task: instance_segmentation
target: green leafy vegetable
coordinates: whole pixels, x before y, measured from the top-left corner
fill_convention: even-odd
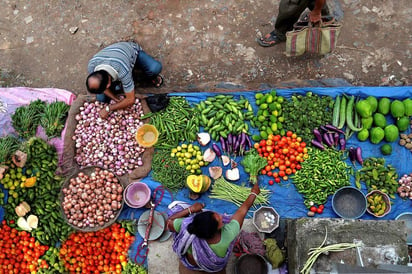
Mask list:
[[[261,157],[255,149],[252,149],[247,152],[246,153],[241,163],[244,168],[246,173],[247,173],[251,176],[250,177],[249,181],[254,184],[257,183],[257,177],[260,170],[264,168],[267,164],[267,159]]]
[[[8,136],[0,138],[0,163],[3,163],[7,161],[9,156],[10,156],[17,150],[19,146],[19,142],[18,139],[13,136],[9,135]]]
[[[45,129],[46,135],[50,138],[55,137],[60,135],[65,125],[65,120],[67,116],[70,106],[65,103],[66,102],[57,101],[46,105],[44,109],[44,112],[41,117],[40,121],[40,125]]]
[[[20,137],[27,139],[31,137],[35,136],[37,128],[40,123],[41,116],[44,110],[46,103],[38,99],[31,102],[29,105],[25,106],[18,107],[12,115],[11,118],[13,127],[16,131]]]

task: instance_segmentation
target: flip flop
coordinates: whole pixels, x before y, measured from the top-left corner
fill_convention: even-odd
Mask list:
[[[260,46],[265,47],[271,47],[281,42],[283,42],[277,36],[269,33],[264,37],[262,37],[256,40]]]
[[[156,76],[157,77],[153,79],[152,82],[155,88],[159,88],[163,85],[164,81],[163,76],[160,74]]]

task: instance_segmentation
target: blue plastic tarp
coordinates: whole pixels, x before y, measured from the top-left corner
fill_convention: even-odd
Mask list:
[[[265,175],[261,175],[259,180],[261,188],[269,189],[272,193],[270,197],[270,205],[280,214],[281,218],[298,218],[307,216],[307,209],[303,202],[304,201],[302,195],[298,193],[293,183],[293,176],[286,182],[280,184],[268,185],[269,177]],[[294,94],[304,94],[310,91],[319,95],[325,95],[335,97],[339,94],[343,94],[359,96],[362,98],[372,95],[378,98],[384,97],[388,97],[392,99],[399,99],[412,98],[412,87],[336,87],[332,88],[307,88],[285,89],[277,89],[277,94],[289,98]],[[380,146],[385,143],[384,141],[378,145],[372,144],[368,141],[362,142],[358,141],[355,134],[348,140],[347,147],[353,146],[354,147],[361,146],[363,151],[363,157],[384,157],[386,161],[385,165],[390,164],[396,168],[399,176],[412,173],[412,153],[405,148],[400,146],[397,142],[393,143],[393,153],[389,156],[383,156],[380,151]],[[202,195],[198,201],[205,203],[207,208],[222,213],[233,214],[237,208],[234,204],[222,200],[210,199],[208,196],[209,191]],[[392,199],[392,209],[389,214],[379,219],[394,219],[403,212],[412,211],[412,201],[408,199],[404,200],[395,194],[396,199]],[[213,96],[217,95],[216,93],[196,92],[189,93],[172,93],[171,96],[184,96],[190,103],[195,104],[205,99],[209,96]],[[339,218],[333,210],[331,204],[332,196],[330,196],[324,210],[323,214],[317,214],[316,217],[327,218]],[[248,99],[256,109],[254,96],[257,91],[245,91],[243,92],[230,92],[235,98],[241,95]],[[189,192],[186,188],[174,194],[174,199],[194,203],[189,198]],[[241,179],[236,184],[246,184],[248,180],[248,176],[244,173],[241,165],[237,165],[241,171]],[[217,159],[202,169],[204,173],[208,175],[208,166],[221,165]],[[150,174],[141,181],[151,185],[156,185]],[[378,219],[366,213],[360,219]],[[362,184],[362,193],[367,194],[366,186]],[[127,209],[122,216],[125,218],[131,213]],[[166,210],[165,205],[159,207],[159,210]],[[354,176],[351,176],[351,182],[354,187]],[[247,217],[252,217],[252,209]],[[236,161],[239,163],[241,158],[237,157]],[[256,129],[252,129],[250,133],[254,133]],[[405,133],[411,133],[410,129]],[[359,164],[355,169],[360,168]],[[268,90],[258,92],[268,92]],[[348,165],[351,165],[348,159]]]
[[[259,175],[260,186],[271,191],[270,201],[269,205],[275,208],[281,218],[298,218],[307,216],[307,209],[303,202],[303,197],[297,191],[293,183],[293,176],[286,182],[270,186],[268,183],[269,177],[265,175]],[[320,88],[311,88],[277,89],[277,94],[283,96],[288,99],[294,94],[304,94],[309,91],[319,95],[325,95],[335,97],[340,94],[354,95],[363,98],[372,95],[378,98],[385,97],[402,100],[406,98],[412,98],[412,87],[342,87]],[[412,173],[412,153],[405,148],[400,146],[395,142],[393,146],[393,153],[389,156],[385,156],[386,164],[390,164],[396,168],[399,175]],[[168,204],[174,200],[179,200],[191,203],[195,202],[189,199],[189,192],[186,188],[174,193],[158,190],[156,198],[160,203],[156,206],[156,210],[162,212],[166,212]],[[237,206],[229,202],[216,199],[210,199],[207,191],[197,201],[205,203],[207,209],[213,210],[220,213],[232,214],[237,210]],[[364,158],[371,157],[383,157],[380,151],[380,147],[384,142],[378,145],[371,144],[370,142],[359,142],[354,134],[348,141],[347,146],[362,147]],[[393,201],[391,213],[380,219],[394,220],[400,213],[412,211],[412,201],[408,199],[404,200],[397,195]],[[196,104],[210,96],[218,95],[217,93],[197,92],[192,92],[188,93],[170,93],[169,96],[183,96],[192,104]],[[257,91],[244,91],[225,93],[223,94],[233,95],[236,99],[241,95],[249,100],[256,110],[255,100],[254,96],[256,92],[268,92],[272,90],[261,90]],[[137,209],[131,209],[126,204],[120,216],[120,219],[130,219],[132,211],[135,219],[138,219],[147,208]],[[332,197],[329,197],[322,215],[317,213],[317,217],[324,218],[339,218],[334,212],[331,205],[331,201]],[[147,183],[153,192],[160,186],[160,183],[154,181],[151,174],[139,181]],[[236,184],[247,184],[248,180],[248,175],[244,173],[241,165],[237,165],[241,171],[241,178]],[[142,238],[138,236],[130,251],[130,257],[134,258],[136,251],[137,245],[141,242]],[[208,175],[208,166],[221,165],[216,158],[215,162],[211,163],[207,166],[202,168],[203,173]],[[377,219],[366,213],[360,219]],[[367,194],[366,186],[362,183],[362,193]],[[240,163],[242,157],[237,157],[235,160]],[[257,132],[256,129],[251,128],[251,134]],[[248,217],[252,217],[253,209],[249,212]],[[3,219],[1,207],[0,209],[0,219]],[[351,183],[354,185],[354,179],[352,175]],[[408,129],[406,133],[410,133],[412,129]],[[203,146],[202,150],[206,150]]]

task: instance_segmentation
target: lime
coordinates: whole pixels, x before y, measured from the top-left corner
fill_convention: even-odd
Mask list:
[[[381,153],[384,155],[390,155],[392,152],[392,146],[389,144],[385,144],[381,146]]]
[[[260,135],[262,139],[267,139],[268,135],[266,131],[262,130],[261,132],[260,130]]]
[[[270,94],[269,94],[266,99],[266,103],[268,103],[269,104],[273,102],[273,96]]]
[[[258,107],[261,109],[267,109],[268,108],[268,104],[267,103],[263,103]]]
[[[277,131],[278,127],[277,123],[273,123],[271,126],[272,131]]]
[[[279,103],[283,103],[284,102],[284,98],[280,96],[277,98],[277,102]]]
[[[256,93],[255,96],[256,101],[257,100],[263,97],[265,95],[262,93]]]

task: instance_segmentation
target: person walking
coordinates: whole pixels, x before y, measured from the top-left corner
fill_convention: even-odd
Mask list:
[[[258,39],[257,40],[258,44],[263,47],[271,47],[286,41],[286,32],[293,30],[293,26],[299,19],[303,11],[307,8],[310,10],[309,17],[309,22],[316,23],[321,21],[321,16],[328,16],[329,12],[328,8],[326,4],[326,0],[281,0],[279,5],[279,9],[278,16],[275,23],[275,28],[273,31]]]

